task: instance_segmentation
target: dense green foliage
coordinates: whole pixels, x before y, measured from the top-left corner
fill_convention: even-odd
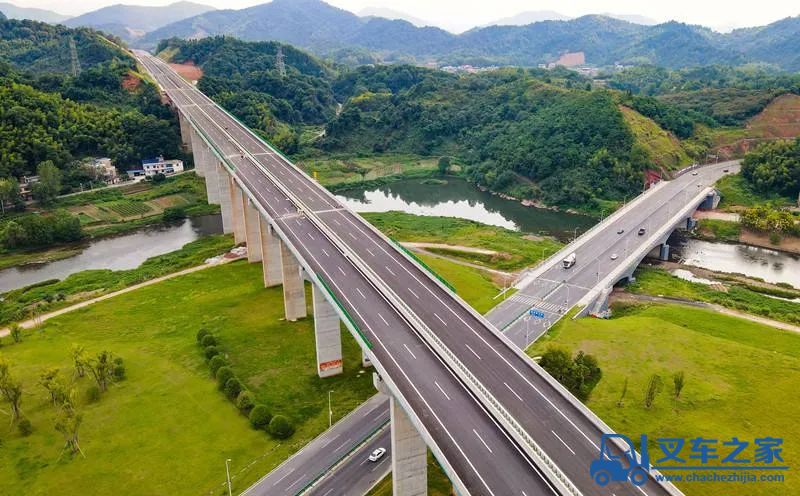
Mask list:
[[[76,162],[83,157],[109,156],[120,169],[136,163],[142,158],[162,154],[175,157],[181,155],[177,124],[167,108],[161,105],[156,87],[135,75],[135,63],[132,57],[95,32],[87,29],[73,29],[28,21],[0,21],[0,177],[32,175],[38,164],[49,160],[66,172],[64,179],[65,188],[88,180],[87,172]],[[80,73],[72,75],[70,42],[75,42]]]
[[[789,210],[779,209],[766,205],[760,205],[742,211],[741,216],[741,224],[746,227],[759,231],[769,233],[796,234],[800,235],[800,226],[795,226],[795,218]]]
[[[696,123],[701,122],[710,125],[715,123],[711,118],[692,110],[686,110],[676,105],[665,102],[652,97],[627,94],[622,99],[622,103],[656,122],[662,128],[673,133],[677,137],[683,139],[689,138],[694,134]]]
[[[601,379],[602,373],[597,361],[592,355],[588,355],[580,350],[573,358],[568,350],[558,348],[549,348],[543,354],[539,363],[544,369],[572,393],[582,401],[587,401],[592,390]]]
[[[331,151],[344,150],[369,153],[402,152],[430,155],[455,155],[467,164],[467,175],[472,181],[500,192],[517,185],[526,178],[536,182],[528,186],[526,196],[540,198],[551,204],[592,206],[600,199],[622,198],[639,187],[642,171],[649,166],[644,153],[637,148],[612,95],[608,92],[565,89],[545,83],[523,70],[506,70],[455,78],[431,71],[377,68],[360,70],[338,89],[344,97],[344,88],[365,92],[351,96],[339,116],[327,125],[323,146]]]
[[[759,112],[777,95],[787,92],[800,93],[800,75],[774,71],[760,66],[704,66],[675,70],[652,66],[641,66],[629,68],[608,77],[609,87],[637,95],[655,96],[662,102],[686,110],[694,121],[703,121],[710,124],[738,125]],[[658,120],[655,115],[640,111],[671,130],[675,131],[668,123]]]
[[[200,89],[242,119],[247,125],[260,132],[287,152],[293,151],[297,139],[282,123],[293,125],[306,124],[323,124],[335,114],[335,103],[329,81],[332,70],[308,54],[290,46],[274,42],[246,43],[229,37],[215,37],[189,41],[174,39],[163,41],[158,48],[172,54],[171,60],[178,63],[190,62],[202,68],[204,74],[199,84]],[[283,75],[278,65],[278,53],[283,57]]]
[[[57,243],[73,242],[79,240],[84,236],[79,219],[65,211],[59,210],[48,216],[34,215],[22,216],[15,220],[7,222],[0,233],[0,244],[7,249],[23,248],[30,248],[47,246]]]
[[[742,175],[755,186],[757,190],[762,192],[779,193],[794,198],[800,194],[800,138],[793,141],[779,141],[761,144],[754,150],[748,153],[742,163]]]

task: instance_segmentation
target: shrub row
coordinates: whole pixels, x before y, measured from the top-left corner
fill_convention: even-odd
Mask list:
[[[258,430],[264,430],[277,439],[286,439],[294,433],[294,428],[287,417],[280,415],[273,415],[265,405],[256,402],[253,393],[246,389],[244,385],[237,377],[219,348],[219,342],[215,336],[205,328],[201,328],[196,335],[198,344],[203,348],[203,352],[208,364],[210,372],[217,382],[218,387],[243,415],[247,416],[252,427]]]

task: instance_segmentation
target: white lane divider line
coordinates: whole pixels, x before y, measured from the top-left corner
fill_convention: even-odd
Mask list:
[[[357,292],[362,296],[362,298],[366,300],[366,296],[365,295],[360,288],[356,288]]]
[[[307,234],[308,236],[312,241],[316,239],[313,236],[309,231]]]
[[[403,345],[410,355],[416,360],[417,358],[415,355],[408,346],[408,345],[404,343]]]
[[[434,314],[439,321],[447,327],[448,325],[438,314],[434,312]]]
[[[396,277],[396,274],[387,266],[385,266],[386,270],[393,276]]]
[[[388,326],[389,326],[389,324],[387,320],[385,319],[381,313],[378,313],[378,315],[383,322]]]
[[[346,276],[346,272],[340,267],[342,266],[337,266],[338,270],[342,273],[342,275]]]
[[[474,428],[472,429],[477,438],[481,441],[487,450],[491,453],[493,453],[493,452],[486,442],[483,439]]]
[[[574,455],[575,455],[575,453],[573,449],[565,442],[564,442],[562,438],[556,434],[552,429],[551,431],[556,438]]]
[[[328,253],[326,249],[322,249],[323,253],[328,257],[330,257],[330,254]]]
[[[419,297],[412,289],[408,288],[407,288],[410,293],[416,298],[419,299]]]
[[[477,354],[469,345],[465,343],[465,345],[469,350],[470,351],[479,359],[481,359],[480,355]]]
[[[441,392],[447,399],[448,401],[452,399],[449,396],[438,383],[437,381],[434,381],[434,383]]]
[[[294,468],[290,468],[292,469],[288,470],[286,474],[285,474],[273,483],[273,486],[277,485],[277,484],[289,475],[294,471]]]
[[[505,381],[504,384],[516,397],[517,397],[519,401],[524,402],[524,401],[521,396],[514,391]]]

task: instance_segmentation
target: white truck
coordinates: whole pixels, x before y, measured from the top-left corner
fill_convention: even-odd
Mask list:
[[[576,253],[574,252],[569,255],[563,259],[562,263],[564,269],[568,269],[576,264]]]

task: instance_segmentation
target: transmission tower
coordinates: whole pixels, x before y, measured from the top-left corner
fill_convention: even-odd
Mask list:
[[[284,60],[284,55],[282,50],[282,46],[279,46],[277,51],[276,58],[276,67],[281,77],[285,77],[286,71]]]
[[[69,43],[71,59],[71,70],[73,77],[79,76],[80,71],[80,65],[76,45],[74,38],[70,38]]]

